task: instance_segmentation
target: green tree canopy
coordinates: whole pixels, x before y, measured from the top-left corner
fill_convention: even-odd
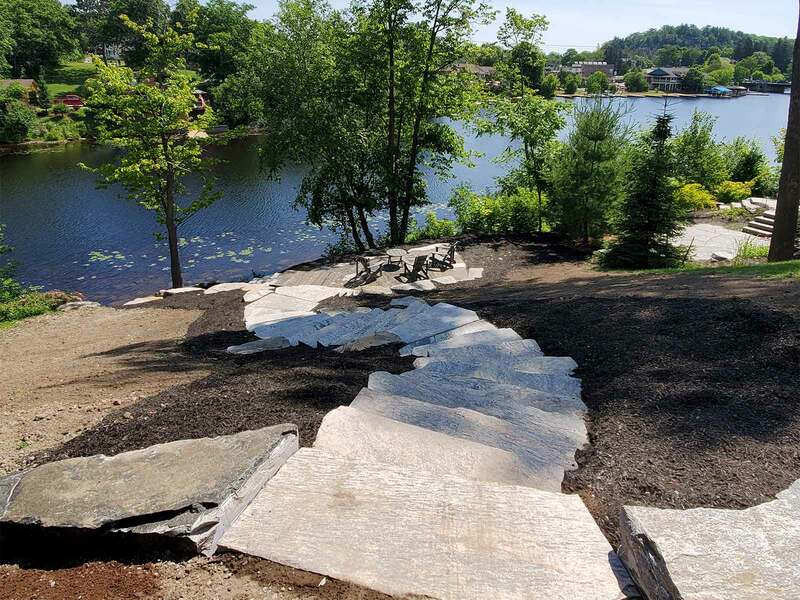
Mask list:
[[[1,0],[0,5],[0,31],[6,31],[0,39],[5,52],[5,61],[11,66],[11,76],[16,77],[26,76],[33,78],[38,76],[42,68],[48,69],[57,67],[62,57],[78,49],[78,40],[74,22],[66,8],[57,0]]]
[[[633,69],[624,76],[624,81],[627,91],[632,92],[643,92],[649,89],[648,83],[643,71],[639,69]]]
[[[609,80],[607,75],[601,71],[596,71],[587,78],[586,85],[586,91],[590,94],[599,94],[603,93],[609,89]]]
[[[624,121],[626,113],[623,106],[600,98],[595,98],[576,105],[573,125],[565,143],[559,147],[552,160],[548,175],[549,202],[548,206],[549,220],[557,229],[570,238],[580,240],[587,244],[608,232],[612,211],[622,197],[625,171],[624,153],[629,137],[629,129]]]
[[[123,22],[134,34],[142,39],[143,65],[136,73],[129,67],[111,66],[98,62],[98,75],[87,82],[90,93],[87,104],[96,122],[97,137],[100,141],[123,149],[112,161],[95,168],[83,167],[100,175],[100,187],[119,184],[127,190],[129,198],[144,208],[155,212],[158,222],[165,227],[170,255],[172,285],[180,288],[183,284],[177,229],[188,217],[215,201],[219,195],[213,191],[213,180],[207,175],[211,160],[203,158],[202,151],[206,136],[204,131],[213,121],[213,112],[209,109],[198,116],[192,82],[182,58],[193,46],[193,36],[168,27],[161,33],[123,18]],[[194,199],[186,198],[187,190],[184,180],[189,174],[200,174],[205,184]]]
[[[712,115],[698,111],[694,111],[691,122],[676,137],[674,142],[676,159],[675,166],[676,176],[684,183],[699,183],[709,190],[714,191],[724,180],[728,179],[728,171],[720,145],[714,140],[713,131],[716,120]]]
[[[626,179],[624,199],[616,222],[617,239],[609,248],[602,261],[605,265],[620,268],[662,268],[676,265],[680,260],[682,253],[670,242],[681,230],[688,217],[684,208],[675,201],[675,184],[672,177],[674,166],[674,152],[670,144],[672,115],[664,114],[657,117],[653,129],[641,136],[630,152],[631,158],[629,173]]]

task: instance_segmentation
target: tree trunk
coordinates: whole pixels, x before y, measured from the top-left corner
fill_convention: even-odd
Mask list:
[[[538,233],[542,233],[543,227],[543,215],[542,217],[543,206],[542,193],[540,185],[537,182],[536,187],[538,198]]]
[[[176,211],[175,200],[175,177],[174,168],[169,160],[168,140],[162,137],[162,143],[168,167],[167,168],[164,192],[165,193],[164,202],[165,224],[167,231],[170,256],[170,264],[172,287],[177,288],[183,287],[182,273],[178,245],[177,226],[175,216]]]
[[[387,201],[389,209],[390,238],[392,243],[398,243],[397,202],[396,176],[397,162],[397,157],[395,141],[396,117],[396,83],[395,60],[395,30],[396,22],[390,0],[386,0],[385,6],[387,10],[388,56],[389,65],[388,94],[388,125],[387,148],[387,174],[389,181],[387,192]],[[397,135],[399,140],[399,131]]]
[[[409,211],[414,188],[414,179],[419,151],[419,142],[420,132],[427,95],[429,90],[433,55],[436,45],[438,29],[442,6],[441,0],[436,3],[435,14],[431,25],[431,29],[423,72],[419,99],[417,104],[415,118],[412,131],[411,148],[405,177],[400,230],[399,233],[400,243],[404,242],[408,227]]]
[[[344,209],[345,210],[349,226],[353,240],[357,248],[362,253],[365,249],[363,242],[360,237],[358,231],[358,226],[357,224],[351,208]]]
[[[363,233],[368,245],[370,249],[375,249],[376,247],[373,236],[369,227],[369,226],[364,209],[361,207],[357,207],[359,222]]]
[[[776,212],[769,254],[769,261],[789,260],[794,257],[798,220],[798,209],[800,202],[800,19],[798,25],[798,35],[795,42],[793,57],[792,82],[788,121]]]

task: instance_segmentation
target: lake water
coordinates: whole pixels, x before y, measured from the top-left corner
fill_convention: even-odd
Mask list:
[[[6,223],[6,241],[16,249],[12,257],[20,263],[18,274],[23,282],[51,289],[77,290],[98,301],[115,302],[169,287],[167,248],[152,235],[159,230],[152,213],[118,197],[114,190],[96,190],[94,176],[79,169],[77,163],[97,164],[110,156],[110,150],[83,144],[72,144],[56,151],[0,157],[0,223]],[[304,213],[293,209],[294,196],[304,172],[299,168],[287,169],[280,181],[268,181],[259,170],[257,158],[258,138],[247,138],[213,151],[226,162],[217,168],[218,182],[224,198],[186,222],[181,229],[181,251],[187,283],[215,280],[236,280],[258,273],[269,273],[320,256],[338,237],[330,231],[307,226]],[[717,115],[717,138],[729,140],[739,135],[758,139],[771,157],[775,154],[770,140],[787,122],[789,96],[769,95],[726,100],[710,99],[684,99],[670,105],[678,129],[686,124],[695,108]],[[499,137],[476,137],[462,127],[469,148],[480,154],[473,159],[473,166],[458,165],[449,181],[428,177],[432,208],[441,216],[450,215],[446,204],[454,187],[466,182],[477,191],[489,190],[507,167],[493,161],[506,148],[507,141]],[[658,99],[631,99],[626,101],[631,123],[643,127],[664,107]],[[373,223],[380,229],[382,220],[379,215]]]

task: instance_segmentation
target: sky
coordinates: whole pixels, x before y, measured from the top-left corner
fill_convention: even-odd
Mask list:
[[[555,0],[537,2],[527,0],[487,0],[502,14],[509,5],[526,14],[535,13],[544,14],[550,21],[550,27],[544,38],[545,50],[561,52],[571,47],[581,50],[590,50],[616,36],[623,37],[631,33],[667,25],[691,24],[720,26],[755,34],[794,37],[797,29],[798,3],[794,0]],[[269,19],[276,11],[277,0],[246,0],[256,6],[250,16],[260,19]],[[476,33],[477,41],[494,41],[498,21]],[[347,0],[328,0],[334,7],[341,8],[348,4]]]

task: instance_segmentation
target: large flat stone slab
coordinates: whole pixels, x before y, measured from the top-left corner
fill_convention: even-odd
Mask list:
[[[428,337],[420,340],[417,340],[401,348],[400,352],[401,356],[407,356],[412,354],[414,348],[433,344],[463,336],[473,333],[484,331],[494,330],[498,328],[487,321],[481,320],[477,320],[469,323],[461,327]]]
[[[529,469],[529,486],[556,492],[560,491],[565,471],[577,468],[574,458],[576,451],[588,442],[584,421],[579,416],[531,410],[518,414],[516,420],[512,421],[461,407],[453,408],[363,389],[350,406],[411,425],[510,452],[518,456]]]
[[[429,308],[415,317],[389,330],[389,332],[394,334],[401,338],[404,342],[408,343],[445,332],[453,330],[470,323],[479,320],[478,316],[475,312],[445,303],[440,303]]]
[[[312,311],[296,311],[288,312],[276,309],[265,307],[258,307],[250,310],[251,304],[245,308],[245,326],[250,331],[254,331],[263,325],[274,324],[283,321],[305,317],[313,317],[316,313]]]
[[[244,282],[228,282],[214,285],[206,289],[204,293],[206,295],[213,295],[219,293],[232,291],[255,292],[263,291],[267,292],[272,289],[270,285]]]
[[[544,372],[530,372],[495,363],[476,364],[472,363],[433,362],[423,367],[416,369],[415,373],[426,372],[437,375],[443,379],[453,376],[481,379],[544,391],[549,393],[580,398],[581,390],[581,383],[579,379],[566,375],[561,372],[550,373]],[[564,366],[559,362],[559,367]]]
[[[293,425],[280,425],[227,436],[177,441],[108,457],[103,455],[71,459],[45,464],[0,480],[0,523],[41,527],[150,533],[187,537],[195,543],[200,551],[209,554],[214,553],[219,537],[267,481],[298,448],[297,428]]]
[[[513,453],[479,443],[455,437],[381,416],[352,407],[340,407],[326,415],[317,434],[314,447],[348,458],[371,462],[380,462],[423,470],[432,474],[453,475],[473,480],[533,486],[537,481],[526,465]]]
[[[744,510],[702,509],[678,510],[625,506],[621,516],[622,543],[621,553],[633,576],[650,600],[763,600],[790,600],[800,596],[800,480],[778,495],[776,500]]]
[[[494,329],[467,332],[436,342],[414,346],[411,350],[412,354],[420,357],[433,356],[443,352],[465,348],[472,348],[481,347],[481,350],[468,350],[464,352],[483,352],[483,346],[492,345],[521,340],[521,337],[512,328]],[[531,352],[538,350],[541,355],[538,345],[532,340],[527,340],[526,348]],[[458,353],[452,352],[451,355],[455,357]]]
[[[375,372],[370,375],[368,389],[416,399],[449,407],[465,407],[494,416],[514,420],[519,413],[534,408],[539,410],[569,414],[585,414],[586,408],[582,401],[574,396],[549,393],[541,390],[491,381],[453,375],[446,377],[423,368],[396,375],[385,372]]]
[[[337,296],[349,295],[351,291],[345,288],[316,285],[300,285],[296,286],[290,286],[276,287],[275,294],[302,300],[319,303],[329,298]]]
[[[463,369],[465,365],[479,366],[488,365],[498,368],[511,368],[529,373],[557,373],[569,375],[577,368],[577,364],[571,357],[559,357],[543,356],[536,343],[531,340],[520,340],[522,341],[490,345],[471,346],[441,350],[436,352],[431,356],[417,358],[414,363],[415,367],[420,368],[436,363],[460,364],[459,369]]]
[[[253,328],[253,333],[258,337],[264,339],[279,338],[286,339],[290,345],[296,345],[301,341],[310,336],[314,335],[316,331],[328,325],[332,321],[332,316],[325,313],[313,313],[311,314],[303,313],[303,315],[294,318],[290,318],[275,322],[259,325]]]
[[[222,546],[296,568],[344,580],[394,596],[422,596],[447,600],[489,599],[610,600],[625,597],[621,587],[629,583],[622,572],[615,574],[613,552],[579,497],[552,493],[525,487],[480,482],[385,464],[349,459],[315,449],[301,449],[266,486],[222,540]]]

